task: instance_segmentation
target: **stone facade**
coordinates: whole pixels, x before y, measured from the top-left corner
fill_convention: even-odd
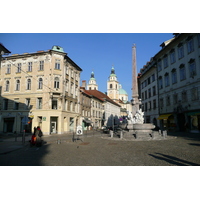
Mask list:
[[[33,127],[40,126],[44,134],[48,134],[55,133],[60,134],[75,130],[76,125],[80,124],[79,109],[79,96],[80,74],[82,69],[71,60],[63,50],[61,47],[55,46],[51,50],[45,51],[39,51],[35,53],[26,53],[19,55],[17,54],[6,57],[3,59],[0,71],[0,85],[2,86],[0,104],[1,113],[0,118],[0,132],[15,132],[19,133],[25,129],[30,132],[33,131]],[[25,127],[22,120],[28,117],[28,123]]]
[[[194,33],[189,34],[174,34],[173,38],[161,44],[162,49],[152,58],[155,62],[157,77],[157,81],[158,91],[157,98],[158,100],[159,124],[161,128],[165,128],[169,130],[175,130],[184,131],[188,130],[194,132],[200,132],[200,110],[199,106],[200,80],[200,34]],[[149,70],[140,75],[140,87],[142,87],[142,77],[151,75]],[[149,99],[144,97],[143,101],[149,101]],[[153,87],[152,83],[149,87]],[[156,115],[157,110],[155,110]]]

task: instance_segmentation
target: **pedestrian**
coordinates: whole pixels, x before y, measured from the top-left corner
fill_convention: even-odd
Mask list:
[[[36,146],[41,146],[42,142],[41,138],[42,136],[42,132],[40,128],[40,127],[39,125],[36,129],[35,135],[36,137]]]

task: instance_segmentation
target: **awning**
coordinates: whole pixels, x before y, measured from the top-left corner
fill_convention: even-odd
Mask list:
[[[161,115],[157,118],[160,120],[164,119],[168,119],[168,117],[172,114],[164,114],[166,115]]]
[[[200,115],[200,112],[198,111],[194,112],[190,112],[186,114],[189,116],[194,115],[192,116],[199,115]]]

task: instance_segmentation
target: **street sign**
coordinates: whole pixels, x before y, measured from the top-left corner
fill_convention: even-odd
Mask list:
[[[26,116],[24,116],[22,120],[23,125],[27,125],[29,121],[28,117]]]
[[[78,135],[82,135],[83,133],[82,126],[78,125],[80,126],[77,126],[76,134]]]

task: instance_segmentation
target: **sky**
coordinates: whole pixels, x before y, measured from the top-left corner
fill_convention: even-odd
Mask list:
[[[129,95],[129,100],[131,100],[132,74],[132,48],[133,44],[136,44],[136,51],[137,73],[154,55],[161,49],[160,44],[167,40],[171,39],[174,35],[171,33],[0,33],[0,42],[13,54],[32,53],[41,50],[49,50],[55,45],[61,46],[71,59],[83,70],[81,73],[81,82],[84,80],[89,81],[92,72],[93,70],[100,92],[107,92],[107,81],[110,74],[112,66],[114,66],[117,77],[122,87]]]

